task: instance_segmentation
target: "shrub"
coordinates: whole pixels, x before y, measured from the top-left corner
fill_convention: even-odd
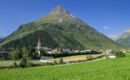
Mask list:
[[[23,68],[25,68],[27,63],[27,60],[24,56],[20,61],[20,62],[19,66]]]
[[[126,55],[122,52],[120,51],[116,51],[118,52],[115,52],[115,56],[118,57],[124,57]]]
[[[13,63],[13,68],[17,68],[18,66],[16,62]]]
[[[17,60],[18,58],[18,52],[19,51],[15,50],[10,54],[11,59],[13,60]]]
[[[86,60],[92,60],[92,56],[90,54],[86,56]]]
[[[30,67],[33,65],[28,59],[27,56],[24,55],[22,59],[20,61],[20,65],[19,66],[23,68]]]
[[[63,61],[63,58],[60,58],[59,63],[61,64],[65,63]]]
[[[54,60],[54,64],[57,64],[57,62],[58,61]]]

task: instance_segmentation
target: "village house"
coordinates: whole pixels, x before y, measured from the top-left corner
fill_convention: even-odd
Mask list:
[[[0,59],[9,59],[9,54],[11,54],[13,50],[11,49],[0,49]]]
[[[110,53],[114,53],[114,50],[113,49],[109,49],[104,52],[108,54]]]

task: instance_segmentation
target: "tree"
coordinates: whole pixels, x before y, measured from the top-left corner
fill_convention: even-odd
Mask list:
[[[18,50],[19,59],[21,59],[23,57],[23,53],[21,48],[19,49]]]
[[[118,52],[115,52],[115,56],[118,57],[124,57],[126,55],[122,52],[120,51],[116,51]]]
[[[22,54],[26,56],[28,56],[28,52],[26,47],[23,47],[22,50]]]
[[[27,57],[24,55],[22,59],[20,61],[20,67],[25,68],[27,63]]]
[[[32,66],[32,63],[31,63],[26,55],[23,55],[23,58],[21,58],[19,66],[23,68],[30,67]]]
[[[61,55],[62,54],[64,53],[64,52],[62,48],[60,50]]]
[[[32,66],[32,64],[29,60],[29,55],[26,47],[24,47],[23,46],[22,51],[23,56],[20,61],[20,65],[19,66],[23,68]]]
[[[38,57],[37,56],[36,53],[36,49],[35,48],[31,48],[29,51],[29,57],[34,58]]]
[[[47,52],[42,48],[40,49],[41,55],[42,56],[43,56],[47,54]]]
[[[13,52],[11,54],[11,58],[12,60],[16,60],[19,59],[18,52],[17,50],[13,50]]]

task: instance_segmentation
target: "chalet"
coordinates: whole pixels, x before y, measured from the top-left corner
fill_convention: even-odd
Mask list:
[[[9,58],[9,54],[14,50],[11,49],[0,49],[0,59],[8,59]]]
[[[114,50],[112,49],[108,49],[110,50],[106,50],[105,53],[109,54],[110,53],[114,53]]]

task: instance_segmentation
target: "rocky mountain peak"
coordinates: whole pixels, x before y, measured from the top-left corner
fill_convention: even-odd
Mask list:
[[[4,38],[1,34],[0,37],[2,40]]]
[[[70,13],[63,8],[64,7],[58,6],[52,10],[51,13],[51,14],[60,15],[70,15]]]
[[[109,35],[108,37],[113,40],[116,41],[118,38],[118,36],[116,35]]]
[[[124,32],[130,32],[130,28],[129,28]]]

